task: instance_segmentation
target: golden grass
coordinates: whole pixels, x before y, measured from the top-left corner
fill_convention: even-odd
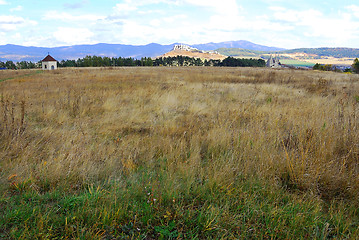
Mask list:
[[[352,65],[354,60],[354,58],[339,58],[330,57],[326,58],[322,58],[308,59],[303,59],[299,58],[298,60],[304,61],[312,63],[326,64],[337,65],[347,65],[348,67]]]
[[[120,176],[129,175],[138,168],[154,166],[160,157],[166,159],[168,173],[182,173],[190,181],[200,179],[228,186],[238,177],[256,176],[289,189],[313,193],[324,200],[357,198],[359,190],[359,136],[358,131],[359,77],[355,75],[306,71],[236,68],[162,68],[65,69],[24,77],[17,77],[19,72],[6,72],[8,80],[0,83],[0,110],[2,118],[0,124],[0,176],[3,187],[12,181],[25,181],[31,178],[32,188],[42,191],[62,185],[75,189],[96,181],[115,180]]]

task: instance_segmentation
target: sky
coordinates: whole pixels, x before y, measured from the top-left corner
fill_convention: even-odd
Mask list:
[[[331,0],[327,1],[313,0],[180,0],[103,0],[99,1],[87,0],[0,0],[0,45],[11,44],[30,46],[51,47],[84,44],[109,43],[139,45],[154,43],[166,44],[179,43],[193,44],[245,40],[262,45],[286,48],[317,47],[346,47],[359,48],[359,0]]]

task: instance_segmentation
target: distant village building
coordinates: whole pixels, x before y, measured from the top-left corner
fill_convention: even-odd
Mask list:
[[[51,56],[50,55],[46,56],[41,62],[42,62],[42,69],[45,70],[56,70],[57,68],[57,60],[56,60]]]
[[[272,55],[271,55],[267,62],[266,66],[272,68],[279,68],[281,67],[281,63],[280,63],[278,55],[277,57],[276,55],[273,59]]]

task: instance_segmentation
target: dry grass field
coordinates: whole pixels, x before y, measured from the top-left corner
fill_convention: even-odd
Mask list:
[[[84,239],[239,239],[354,239],[359,238],[359,121],[359,76],[327,72],[241,68],[184,67],[180,68],[141,68],[63,69],[49,72],[29,71],[4,71],[0,73],[0,239],[49,239],[53,238]]]
[[[328,58],[306,59],[298,59],[300,60],[315,64],[317,63],[322,64],[326,64],[337,65],[341,66],[346,65],[349,67],[353,64],[354,59],[352,58],[342,58],[326,57]]]

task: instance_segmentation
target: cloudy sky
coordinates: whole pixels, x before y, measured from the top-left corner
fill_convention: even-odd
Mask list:
[[[239,40],[247,40],[259,44],[287,48],[310,47],[350,47],[359,48],[359,0],[331,0],[327,1],[315,0],[302,0],[298,1],[280,0],[132,0],[103,0],[99,1],[91,0],[0,0],[0,45],[9,44],[50,47],[80,44],[113,43],[140,45],[154,42],[164,44],[179,42],[190,44]]]

